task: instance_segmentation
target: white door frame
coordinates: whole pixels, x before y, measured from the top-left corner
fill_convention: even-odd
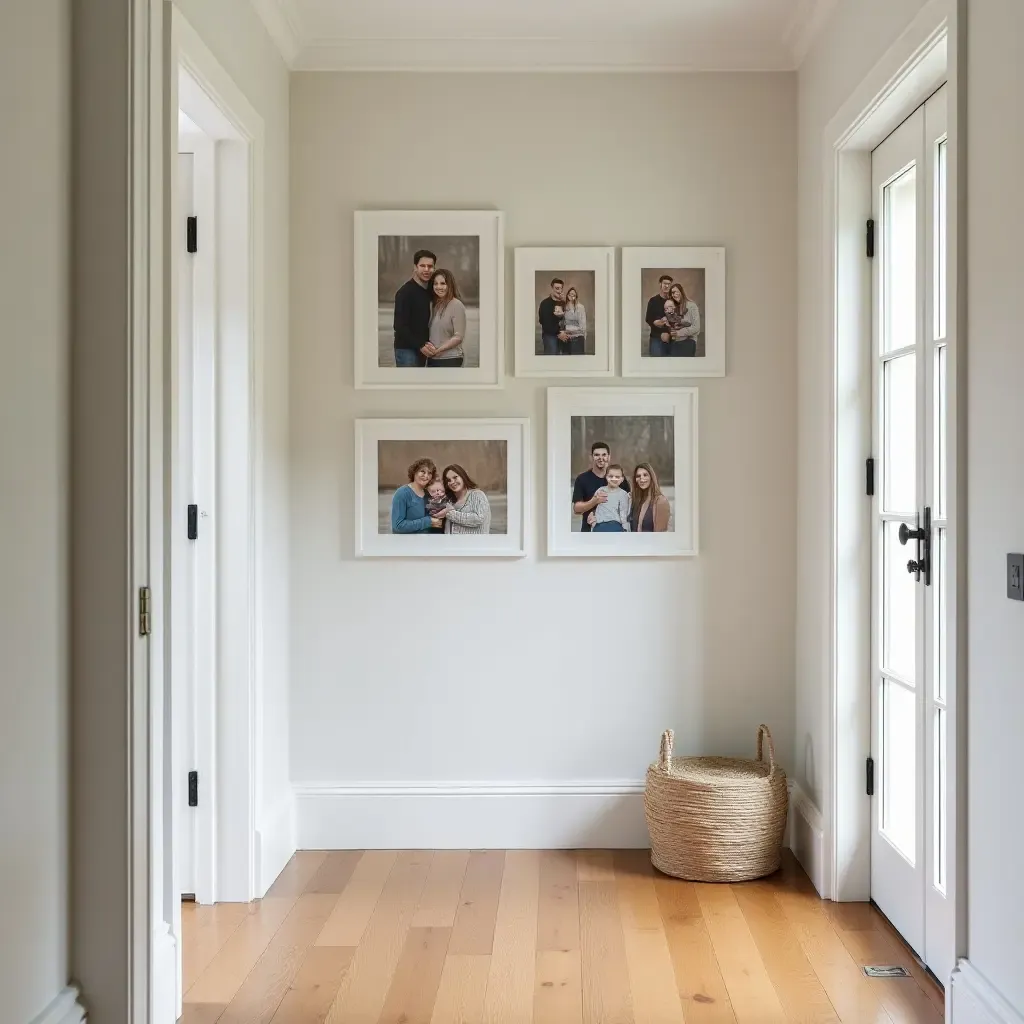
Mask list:
[[[200,848],[196,898],[201,902],[246,902],[261,896],[257,831],[262,756],[258,739],[262,732],[262,520],[258,498],[262,481],[261,413],[263,338],[262,289],[255,286],[262,273],[264,123],[180,11],[172,6],[170,59],[172,112],[182,109],[214,144],[216,215],[199,220],[199,244],[217,252],[214,271],[216,299],[214,394],[216,493],[207,499],[208,517],[200,521],[200,530],[210,530],[214,546],[215,632],[210,670],[217,684],[199,693],[200,808],[207,823]],[[179,482],[167,512],[172,566],[190,555],[183,521],[187,504],[195,500]],[[172,374],[166,383],[170,411],[177,409],[177,332],[173,325],[169,338]],[[184,787],[191,766],[175,765],[174,785]],[[184,646],[176,639],[171,650],[171,664],[179,663]],[[169,418],[170,436],[177,438],[177,422]]]
[[[948,605],[950,687],[957,709],[965,707],[962,636],[957,627],[965,586],[962,512],[966,475],[963,460],[963,417],[957,415],[957,396],[963,372],[959,243],[961,218],[958,187],[960,159],[957,26],[961,23],[958,10],[946,0],[930,0],[830,122],[824,137],[824,195],[826,334],[832,341],[827,369],[831,429],[831,539],[828,590],[831,599],[826,769],[823,895],[839,901],[870,899],[870,802],[865,789],[865,764],[870,752],[871,593],[871,504],[865,493],[865,462],[872,453],[871,266],[865,253],[865,225],[871,214],[871,150],[945,81],[949,85],[948,206],[947,242],[949,351],[950,595]],[[962,717],[953,711],[949,724],[949,780],[946,817],[950,823],[949,886],[957,911],[956,954],[962,953],[967,941],[962,922],[966,838],[959,823],[966,821]]]

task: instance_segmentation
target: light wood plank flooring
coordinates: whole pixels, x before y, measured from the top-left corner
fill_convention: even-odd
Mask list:
[[[565,851],[409,852],[298,852],[264,899],[251,905],[183,906],[184,1023],[195,1024],[270,1022],[277,1024],[581,1024],[769,1024],[776,1021],[887,1024],[942,1021],[943,995],[880,915],[870,905],[822,903],[788,852],[782,871],[768,879],[737,885],[701,885],[670,879],[653,872],[646,852]],[[862,965],[903,964],[913,973],[909,979],[867,979]]]

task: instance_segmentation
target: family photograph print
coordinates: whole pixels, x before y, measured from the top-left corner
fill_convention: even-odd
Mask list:
[[[535,335],[535,356],[572,356],[595,355],[595,342],[593,321],[595,308],[595,271],[554,271],[542,270],[534,273]]]
[[[622,249],[622,376],[627,377],[713,377],[725,375],[726,303],[725,270],[725,249],[720,247],[638,247]]]
[[[705,295],[705,271],[701,269],[671,268],[644,268],[641,274],[641,293],[646,299],[643,321],[638,326],[642,356],[646,358],[695,358],[705,356],[705,333],[702,321]]]
[[[405,236],[383,235],[378,238],[377,282],[378,286],[378,367],[455,369],[480,367],[480,239],[476,236]]]
[[[571,416],[571,499],[572,533],[665,533],[674,530],[675,464],[675,425],[673,416]]]
[[[503,440],[380,440],[377,448],[378,533],[402,536],[476,536],[508,533],[508,443]]]

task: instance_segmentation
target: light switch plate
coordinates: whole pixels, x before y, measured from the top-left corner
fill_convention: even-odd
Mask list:
[[[1007,554],[1007,598],[1014,600],[1024,601],[1024,554]]]

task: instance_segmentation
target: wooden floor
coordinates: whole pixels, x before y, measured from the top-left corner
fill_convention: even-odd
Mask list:
[[[789,854],[782,870],[770,879],[738,885],[696,885],[656,875],[643,852],[373,852],[297,853],[264,900],[252,905],[184,906],[184,1020],[190,1024],[221,1022],[358,1022],[362,1024],[656,1024],[671,1022],[871,1022],[877,1024],[942,1021],[943,996],[878,913],[868,905],[822,903]],[[868,979],[862,965],[901,964],[913,972],[909,979]]]

